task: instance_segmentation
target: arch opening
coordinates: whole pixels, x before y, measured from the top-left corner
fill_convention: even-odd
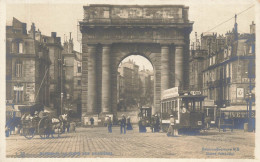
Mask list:
[[[140,54],[134,53],[136,54],[130,54],[126,56],[121,59],[117,66],[117,112],[138,112],[140,107],[154,107],[154,73],[155,69],[150,60],[146,57]]]

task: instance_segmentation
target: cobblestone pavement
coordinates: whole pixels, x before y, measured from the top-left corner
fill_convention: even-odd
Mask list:
[[[136,125],[133,131],[129,131],[125,134],[120,134],[120,127],[113,127],[113,133],[111,134],[107,133],[107,129],[105,127],[93,128],[77,128],[76,133],[72,133],[62,134],[61,138],[51,139],[40,139],[39,135],[36,135],[33,139],[29,140],[22,136],[18,135],[12,135],[6,139],[6,153],[7,157],[27,158],[32,157],[43,158],[62,157],[67,157],[71,158],[84,157],[129,158],[224,158],[254,158],[255,134],[238,130],[224,132],[220,132],[216,129],[211,130],[206,132],[202,132],[198,135],[193,136],[187,135],[181,135],[177,137],[167,137],[165,133],[153,133],[149,132],[145,133],[138,133],[138,128]]]

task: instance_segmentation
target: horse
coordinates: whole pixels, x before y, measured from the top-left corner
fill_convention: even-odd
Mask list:
[[[55,134],[55,130],[59,129],[58,130],[58,137],[59,135],[59,134],[64,133],[65,128],[68,118],[67,119],[67,114],[62,114],[64,115],[60,115],[58,118],[54,118],[48,117],[44,118],[43,123],[42,123],[44,131],[44,136],[45,134],[47,138],[48,138],[50,134],[51,135],[53,139],[54,136],[53,135]]]

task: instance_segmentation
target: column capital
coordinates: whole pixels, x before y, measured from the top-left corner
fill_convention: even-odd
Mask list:
[[[103,42],[102,47],[111,47],[112,44],[110,43],[104,43]]]
[[[172,44],[168,43],[160,43],[161,47],[164,48],[170,48],[168,47]]]
[[[111,48],[111,44],[102,44],[102,48],[105,49],[110,49]]]
[[[87,44],[87,47],[90,48],[96,48],[97,44]]]
[[[185,44],[186,43],[177,43],[179,44],[174,44],[175,48],[183,48]]]

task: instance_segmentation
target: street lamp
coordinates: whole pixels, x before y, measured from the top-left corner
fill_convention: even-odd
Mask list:
[[[63,81],[62,83],[63,79],[63,74],[62,76],[63,72],[63,63],[61,58],[59,59],[58,60],[60,64],[60,116],[63,112],[63,85],[62,87]]]

